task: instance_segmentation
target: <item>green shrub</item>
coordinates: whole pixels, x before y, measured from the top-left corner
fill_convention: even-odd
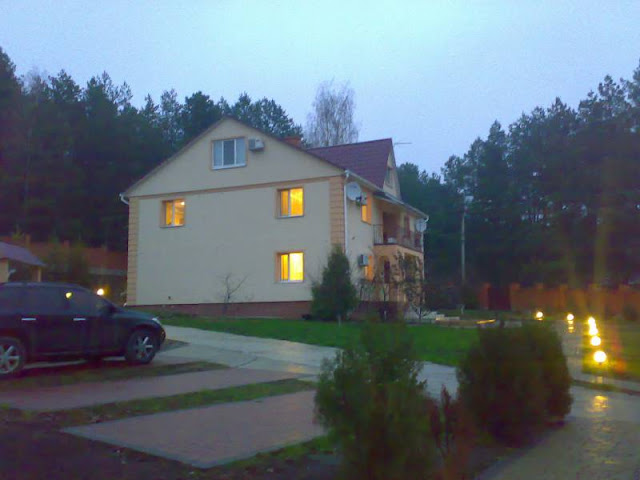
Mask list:
[[[402,325],[377,324],[369,323],[363,327],[359,344],[338,352],[334,360],[324,360],[316,395],[316,409],[318,417],[342,453],[344,478],[353,479],[383,480],[394,479],[425,479],[431,467],[434,451],[434,441],[430,434],[429,419],[430,401],[426,393],[426,384],[417,380],[421,365],[417,358],[407,328]]]
[[[358,301],[356,289],[351,280],[351,273],[349,261],[340,246],[334,246],[329,256],[327,264],[323,269],[321,282],[312,285],[312,299],[311,310],[313,317],[325,320],[339,320],[346,319],[348,313],[356,307]]]
[[[491,329],[479,331],[479,342],[472,347],[458,368],[459,394],[462,402],[475,418],[477,424],[501,441],[512,444],[521,444],[536,430],[552,417],[557,419],[565,416],[570,409],[571,399],[569,394],[570,378],[558,335],[546,325],[529,325],[521,328],[509,329]]]

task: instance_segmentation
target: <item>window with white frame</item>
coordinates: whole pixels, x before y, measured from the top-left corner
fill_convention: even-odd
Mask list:
[[[303,188],[293,188],[289,189],[278,190],[279,202],[279,217],[291,217],[302,216],[304,213],[304,193]]]
[[[236,138],[232,139],[214,141],[213,156],[213,169],[219,169],[244,166],[246,165],[246,157],[245,138]]]
[[[278,254],[278,267],[279,273],[278,277],[280,282],[300,282],[304,281],[304,252],[288,252]]]
[[[183,226],[185,222],[185,198],[180,198],[178,199],[166,200],[162,202],[163,220],[163,226],[168,227],[172,227]]]

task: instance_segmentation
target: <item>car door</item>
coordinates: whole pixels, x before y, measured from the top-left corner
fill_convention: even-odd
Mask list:
[[[21,311],[23,293],[23,289],[19,287],[7,287],[0,286],[0,327],[18,333],[19,336],[23,336],[28,339],[31,326],[29,321],[22,322]]]
[[[38,355],[75,354],[81,352],[86,342],[86,322],[74,316],[70,308],[70,301],[75,293],[70,288],[55,286],[33,286],[25,289],[24,308],[22,314],[22,320],[31,322],[31,341],[34,352]]]
[[[86,322],[87,334],[87,343],[86,347],[87,353],[108,353],[118,349],[116,344],[117,338],[117,320],[113,315],[114,308],[110,303],[101,297],[91,292],[84,290],[80,290],[74,293],[72,307],[74,314],[84,318]]]

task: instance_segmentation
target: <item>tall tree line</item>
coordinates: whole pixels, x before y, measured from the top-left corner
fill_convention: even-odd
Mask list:
[[[132,92],[127,84],[116,85],[107,73],[92,77],[83,88],[64,70],[54,76],[32,73],[23,78],[16,77],[15,66],[0,47],[0,203],[0,235],[19,231],[30,234],[35,240],[46,240],[53,237],[63,240],[80,240],[89,245],[106,245],[115,249],[126,249],[127,207],[118,200],[118,195],[136,180],[179,149],[225,114],[230,114],[251,125],[280,137],[302,134],[302,130],[275,101],[265,98],[255,101],[245,92],[232,104],[221,98],[216,101],[199,90],[181,101],[174,90],[164,91],[158,104],[148,95],[140,109],[131,104]]]
[[[466,267],[468,280],[503,285],[513,282],[582,285],[593,282],[605,285],[640,281],[640,65],[629,80],[614,81],[609,75],[573,109],[559,99],[547,108],[539,107],[522,116],[505,130],[497,121],[492,125],[486,139],[476,138],[465,155],[450,157],[440,175],[429,175],[410,164],[401,165],[399,175],[403,194],[406,200],[431,214],[426,240],[427,273],[435,278],[460,280],[461,215],[466,211]]]

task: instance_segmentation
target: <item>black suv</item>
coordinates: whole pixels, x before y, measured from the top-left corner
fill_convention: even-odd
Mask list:
[[[21,371],[26,362],[67,360],[73,358],[99,359],[103,357],[124,355],[130,364],[145,364],[150,362],[165,339],[165,332],[158,319],[148,314],[122,309],[90,291],[79,286],[56,283],[0,283],[0,379],[15,375]]]

